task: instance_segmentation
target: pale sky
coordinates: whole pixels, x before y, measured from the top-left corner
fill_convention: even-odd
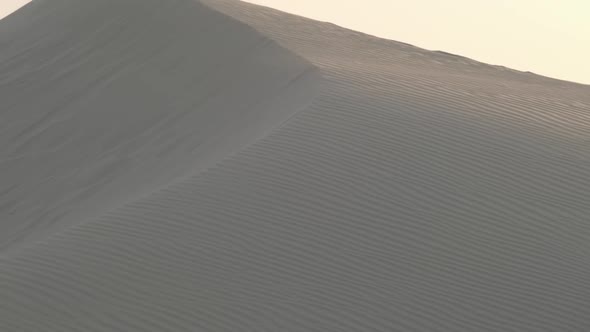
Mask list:
[[[572,81],[590,84],[590,0],[247,0],[251,2],[312,18],[331,22],[351,29],[433,50],[440,50],[469,57],[476,60]]]
[[[331,22],[345,27],[386,38],[413,44],[427,49],[440,50],[465,56],[487,63],[500,65],[562,79],[590,84],[590,0],[361,0],[247,0],[260,4],[312,18]],[[29,1],[25,0],[0,0],[0,17],[3,17]]]
[[[0,18],[2,18],[6,16],[30,1],[31,0],[0,0]]]

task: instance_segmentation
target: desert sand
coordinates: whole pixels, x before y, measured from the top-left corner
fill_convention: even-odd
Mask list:
[[[0,331],[586,331],[590,330],[590,86],[561,81],[379,38],[235,0],[35,0],[0,22]]]

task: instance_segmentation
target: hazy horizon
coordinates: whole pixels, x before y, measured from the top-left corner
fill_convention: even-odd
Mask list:
[[[402,1],[380,0],[366,0],[361,3],[330,0],[300,0],[296,2],[289,0],[246,0],[250,2],[267,6],[318,20],[327,21],[355,30],[381,37],[407,43],[430,50],[439,50],[464,56],[483,62],[498,65],[560,79],[586,84],[590,84],[590,67],[586,64],[590,55],[590,20],[585,19],[585,15],[590,12],[590,2],[579,0],[565,0],[559,2],[544,0],[495,1],[497,2],[460,0],[442,2],[431,0]],[[29,2],[29,0],[3,0],[0,6],[0,19]]]

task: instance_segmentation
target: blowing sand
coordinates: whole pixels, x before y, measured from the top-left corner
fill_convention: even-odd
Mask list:
[[[0,331],[590,331],[590,87],[493,66],[441,52],[432,52],[265,8],[232,0],[36,0],[0,22]]]

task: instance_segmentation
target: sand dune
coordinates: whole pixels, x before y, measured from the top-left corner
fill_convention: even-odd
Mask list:
[[[54,0],[36,2],[22,10],[22,15],[39,25],[43,33],[24,25],[3,38],[2,43],[7,46],[1,56],[2,87],[0,92],[3,103],[0,149],[0,183],[8,198],[1,206],[7,212],[0,235],[0,250],[34,239],[133,199],[168,183],[176,177],[202,170],[264,135],[267,131],[307,105],[313,97],[314,83],[319,76],[312,65],[249,27],[194,2],[180,1],[145,1],[141,4],[125,1],[92,1],[85,5],[76,1]],[[3,25],[22,24],[19,14]]]
[[[0,23],[0,331],[584,331],[590,329],[590,88],[382,39],[234,0],[37,0]]]

